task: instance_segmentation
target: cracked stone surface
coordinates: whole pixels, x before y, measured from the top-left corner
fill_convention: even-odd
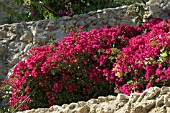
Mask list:
[[[165,86],[161,88],[157,87],[152,87],[148,89],[147,89],[142,93],[133,93],[129,96],[122,94],[118,94],[117,96],[113,96],[111,95],[104,97],[105,96],[101,96],[96,99],[91,99],[87,101],[80,101],[76,103],[64,104],[62,106],[54,105],[49,108],[41,108],[23,111],[24,112],[16,112],[19,113],[170,113],[170,105],[169,107],[170,101],[170,87],[165,87]],[[161,102],[163,103],[161,104],[156,104],[156,103],[161,100],[165,100]],[[166,92],[164,92],[164,89],[169,90]]]

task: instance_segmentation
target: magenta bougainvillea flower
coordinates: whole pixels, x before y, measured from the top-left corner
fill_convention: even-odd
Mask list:
[[[161,19],[154,19],[145,23],[139,27],[126,25],[122,25],[115,27],[108,28],[105,26],[98,30],[94,29],[87,32],[83,32],[82,29],[77,29],[62,39],[56,44],[51,44],[43,46],[39,46],[35,47],[29,51],[30,54],[25,61],[20,61],[14,68],[14,73],[10,76],[13,80],[12,87],[12,96],[10,99],[10,105],[15,108],[21,104],[25,98],[24,104],[18,109],[23,110],[35,107],[32,103],[39,103],[39,105],[46,106],[85,99],[89,99],[93,97],[97,94],[101,94],[105,91],[105,95],[121,92],[128,95],[133,91],[140,92],[152,86],[160,86],[168,84],[170,73],[170,19],[165,21]]]

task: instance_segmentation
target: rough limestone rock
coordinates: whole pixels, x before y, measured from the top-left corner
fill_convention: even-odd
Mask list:
[[[96,99],[91,99],[86,102],[84,101],[80,101],[76,103],[64,104],[61,106],[56,105],[52,106],[49,108],[41,108],[23,111],[24,112],[16,112],[19,113],[170,113],[170,91],[170,87],[164,87],[160,88],[156,87],[152,87],[148,89],[147,89],[142,93],[133,93],[129,96],[127,96],[123,94],[119,94],[116,96],[114,96],[110,95],[105,97],[101,96]],[[162,100],[163,98],[162,104],[156,104],[157,102],[157,100]]]
[[[150,14],[155,18],[160,18],[160,17],[165,19],[168,15],[168,14],[169,13],[170,13],[170,1],[168,0],[149,0],[151,1],[147,2],[148,8],[149,6]],[[163,12],[168,12],[168,13],[165,13]]]

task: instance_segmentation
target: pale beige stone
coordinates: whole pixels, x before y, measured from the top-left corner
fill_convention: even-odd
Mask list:
[[[167,113],[170,113],[170,107],[166,107],[166,109]]]
[[[143,108],[147,110],[148,111],[152,109],[152,107],[154,107],[156,103],[156,101],[154,100],[149,100],[142,102],[142,104]]]
[[[23,34],[20,38],[20,40],[25,42],[32,41],[33,37],[32,33],[28,31],[25,31],[24,36]]]
[[[80,108],[79,113],[89,113],[90,109],[91,108],[87,105],[84,105],[84,106]]]
[[[68,107],[70,108],[68,109],[72,109],[71,110],[76,108],[77,104],[78,103],[71,103]]]

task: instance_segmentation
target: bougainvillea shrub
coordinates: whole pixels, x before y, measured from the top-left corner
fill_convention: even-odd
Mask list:
[[[149,22],[140,27],[124,25],[121,25],[117,27],[108,28],[105,26],[98,30],[94,29],[88,32],[84,32],[80,28],[80,31],[76,30],[68,35],[57,43],[44,46],[38,46],[31,49],[26,60],[20,62],[15,66],[14,71],[10,78],[13,79],[12,88],[12,96],[10,99],[10,105],[19,110],[24,110],[39,107],[49,107],[50,105],[67,103],[81,100],[85,100],[102,95],[107,95],[122,92],[129,95],[133,90],[140,92],[147,88],[158,84],[159,86],[167,84],[169,79],[170,62],[169,57],[169,45],[170,41],[169,34],[170,29],[169,20],[165,21],[161,20],[157,21]]]
[[[139,92],[141,92],[146,89],[151,87],[152,86],[156,86],[160,87],[164,85],[170,85],[170,19],[166,21],[164,21],[160,19],[154,19],[149,23],[145,23],[143,27],[150,31],[151,32],[148,32],[130,39],[129,41],[129,45],[122,49],[119,56],[117,57],[117,61],[115,62],[113,66],[113,70],[118,78],[118,79],[115,85],[115,89],[116,91],[120,91],[125,94],[130,95],[130,93],[134,91]]]

